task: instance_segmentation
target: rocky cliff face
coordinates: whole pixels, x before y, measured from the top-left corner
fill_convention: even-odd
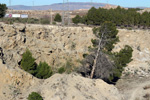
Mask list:
[[[0,60],[0,83],[1,81],[0,88],[0,100],[27,100],[28,95],[32,92],[39,92],[45,100],[88,100],[86,99],[93,100],[121,100],[122,98],[117,89],[113,85],[109,85],[103,81],[99,79],[95,80],[84,78],[77,74],[69,74],[71,75],[62,74],[64,75],[56,74],[49,78],[45,80],[41,80],[36,78],[24,71],[19,68],[19,62],[21,61],[22,55],[26,49],[26,48],[30,49],[37,62],[41,61],[45,61],[49,63],[52,67],[57,67],[61,65],[61,63],[64,64],[67,59],[71,59],[77,65],[77,60],[83,59],[82,58],[83,53],[88,53],[88,46],[92,45],[90,41],[95,37],[92,32],[91,28],[70,27],[52,26],[30,25],[23,26],[22,24],[8,25],[0,23],[0,46],[2,49],[3,56]]]
[[[27,73],[19,68],[19,63],[21,60],[23,54],[27,48],[30,49],[36,59],[37,64],[40,61],[45,61],[53,67],[61,67],[67,60],[72,59],[74,65],[78,66],[78,61],[76,60],[81,60],[83,53],[88,53],[88,46],[92,45],[91,39],[96,38],[93,34],[91,28],[85,27],[86,28],[78,27],[71,27],[53,26],[31,25],[16,24],[12,25],[7,25],[0,22],[0,46],[3,52],[3,64],[0,58],[0,100],[26,100],[27,96],[33,91],[38,92],[44,97],[44,100],[104,100],[121,100],[122,98],[117,89],[113,85],[109,85],[99,79],[97,80],[93,80],[86,78],[81,77],[81,76],[74,73],[69,75],[63,74],[64,75],[56,74],[48,79],[44,80],[40,80]],[[117,43],[113,51],[118,51],[126,45],[130,45],[133,49],[133,60],[125,69],[124,74],[136,74],[144,76],[149,76],[150,70],[150,45],[149,47],[150,34],[149,30],[130,30],[120,29],[118,35],[121,41]]]
[[[22,91],[24,91],[29,92],[25,90],[31,86],[36,86],[39,82],[39,80],[35,78],[31,75],[18,68],[12,69],[8,68],[6,65],[2,64],[2,62],[0,59],[0,82],[1,80],[0,87],[0,98],[1,96],[0,100],[21,100],[21,99],[20,95],[22,94],[23,96]]]
[[[83,58],[82,56],[83,54],[88,52],[88,46],[92,45],[92,43],[90,42],[92,38],[96,38],[95,37],[92,32],[92,28],[72,27],[52,26],[32,25],[26,25],[20,24],[8,25],[1,23],[0,26],[0,45],[3,50],[4,56],[5,61],[8,67],[16,67],[21,60],[23,54],[27,48],[32,52],[34,58],[36,58],[36,62],[38,63],[41,61],[45,61],[50,65],[53,67],[61,67],[66,61],[71,59],[73,63],[77,66],[78,64],[77,62]]]
[[[38,64],[41,61],[45,61],[50,65],[53,67],[60,67],[64,65],[65,63],[71,59],[74,64],[74,65],[79,66],[79,65],[78,61],[83,59],[82,55],[85,53],[88,53],[88,46],[92,46],[91,39],[97,38],[93,35],[92,30],[92,28],[84,27],[85,28],[79,27],[71,27],[53,26],[31,25],[27,25],[19,24],[9,25],[1,23],[0,24],[0,46],[3,50],[4,55],[4,59],[6,63],[7,67],[13,68],[19,66],[18,64],[21,60],[23,54],[27,48],[33,53],[33,57],[35,57]],[[150,36],[150,31],[148,30],[132,30],[120,29],[118,35],[120,39],[120,42],[118,42],[114,49],[114,51],[118,51],[124,47],[124,45],[130,45],[133,49],[133,61],[127,65],[129,66],[125,68],[125,73],[132,74],[144,75],[145,76],[149,75],[150,71],[150,48],[149,44]]]
[[[142,76],[150,76],[150,44],[149,46],[150,40],[150,31],[148,30],[132,30],[120,29],[119,32],[118,37],[119,35],[120,42],[118,42],[114,49],[114,51],[118,51],[126,45],[130,45],[133,49],[133,58],[132,56],[133,61],[131,61],[125,69],[124,73],[126,74],[124,75],[134,74]]]

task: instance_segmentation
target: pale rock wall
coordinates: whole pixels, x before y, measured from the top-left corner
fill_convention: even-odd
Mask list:
[[[21,59],[24,52],[25,52],[26,48],[30,49],[36,59],[38,63],[41,61],[45,61],[49,64],[54,67],[58,67],[60,63],[65,63],[67,59],[72,59],[76,66],[77,63],[76,60],[81,60],[83,53],[88,53],[88,46],[92,46],[91,39],[95,37],[92,32],[92,28],[72,27],[53,26],[31,25],[25,25],[21,24],[7,25],[0,22],[0,47],[2,47],[4,55],[4,60],[6,64],[3,64],[1,60],[0,61],[0,100],[27,100],[28,95],[32,92],[39,92],[45,100],[88,100],[86,99],[93,100],[121,100],[122,98],[117,89],[117,88],[112,85],[109,85],[103,81],[99,79],[95,80],[84,78],[77,74],[69,74],[71,75],[62,74],[64,75],[56,74],[49,78],[45,80],[41,80],[34,77],[28,73],[19,68],[18,63]],[[75,47],[72,47],[72,44],[75,44]]]
[[[21,98],[20,95],[22,92],[23,91],[24,91],[28,88],[32,86],[33,87],[37,85],[38,83],[39,85],[40,80],[35,78],[31,75],[24,71],[18,68],[12,69],[8,68],[6,65],[2,64],[2,62],[0,59],[0,100],[21,100],[18,98]]]
[[[41,61],[45,61],[50,65],[53,67],[61,67],[67,60],[71,59],[77,67],[78,65],[78,61],[83,59],[82,55],[85,53],[88,53],[88,46],[92,46],[91,39],[96,37],[92,34],[92,29],[87,27],[68,27],[56,26],[44,25],[46,26],[40,25],[26,25],[20,24],[8,25],[1,23],[0,36],[0,45],[3,49],[4,53],[4,56],[6,60],[6,63],[8,66],[15,67],[17,66],[19,61],[21,60],[22,56],[26,49],[27,47],[32,53],[34,58],[35,56],[37,64]]]
[[[150,31],[148,30],[133,30],[119,29],[119,33],[118,34],[120,42],[117,43],[114,49],[114,51],[119,51],[121,49],[126,45],[128,45],[132,47],[133,51],[133,58],[132,56],[133,61],[130,62],[126,68],[125,66],[125,70],[124,73],[129,74],[136,74],[142,76],[149,76],[150,74]]]
[[[93,80],[86,78],[81,77],[80,75],[74,74],[67,75],[65,74],[62,75],[56,74],[49,78],[45,80],[40,80],[36,78],[24,71],[17,67],[18,63],[21,59],[23,54],[28,47],[33,54],[39,64],[40,61],[45,61],[53,67],[57,67],[61,66],[61,63],[65,63],[66,60],[71,58],[75,65],[77,64],[76,60],[82,60],[82,54],[88,52],[88,46],[92,45],[91,40],[93,38],[97,38],[93,34],[91,28],[85,27],[86,28],[78,27],[66,27],[58,26],[26,25],[21,24],[7,25],[0,22],[0,45],[3,49],[4,55],[4,59],[6,62],[5,66],[0,60],[0,94],[1,100],[26,100],[27,96],[33,91],[38,92],[44,97],[44,100],[88,100],[86,99],[93,100],[123,100],[117,89],[113,85],[109,85],[99,79],[97,80]],[[149,47],[150,34],[149,30],[131,30],[119,29],[119,34],[120,42],[117,43],[113,51],[118,51],[124,47],[124,45],[130,45],[133,49],[133,61],[126,67],[124,72],[126,73],[130,72],[130,73],[142,75],[146,76],[149,75],[150,65],[150,45]],[[72,44],[76,44],[75,48],[72,48]]]

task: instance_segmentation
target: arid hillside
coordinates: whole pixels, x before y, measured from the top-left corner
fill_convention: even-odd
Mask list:
[[[0,89],[0,94],[1,100],[27,100],[28,95],[32,92],[36,92],[40,93],[44,100],[88,100],[86,99],[93,100],[121,100],[122,97],[114,86],[106,83],[100,79],[96,80],[85,78],[75,73],[69,75],[65,74],[59,75],[61,74],[56,74],[49,78],[45,80],[41,80],[34,77],[28,73],[24,71],[19,68],[19,63],[22,58],[22,54],[25,52],[26,48],[30,49],[36,59],[37,64],[40,61],[45,61],[54,68],[60,67],[65,64],[67,60],[71,61],[77,67],[79,63],[79,60],[83,60],[83,53],[88,53],[88,46],[92,46],[91,39],[95,37],[92,32],[92,28],[86,27],[71,27],[53,26],[31,25],[27,25],[19,24],[9,25],[1,23],[0,40],[0,44],[3,51],[4,56],[0,61],[0,82],[1,80]],[[1,63],[4,62],[5,64]]]
[[[28,49],[32,52],[33,56],[38,64],[41,61],[45,61],[50,65],[53,67],[60,67],[68,61],[70,61],[76,65],[78,65],[78,62],[83,59],[83,54],[88,52],[88,46],[92,46],[92,43],[90,42],[92,38],[96,38],[95,37],[92,32],[92,29],[87,27],[68,27],[56,26],[52,26],[46,25],[48,26],[38,25],[30,25],[16,24],[12,25],[2,24],[1,22],[0,39],[0,44],[4,54],[4,59],[6,63],[9,67],[17,67],[19,62],[21,61],[22,54]]]
[[[88,27],[64,27],[60,26],[40,25],[33,25],[15,24],[11,25],[0,23],[0,47],[2,48],[3,56],[0,60],[0,96],[0,100],[26,100],[29,94],[34,91],[40,93],[44,100],[106,100],[137,100],[135,96],[139,95],[138,98],[143,98],[138,100],[144,100],[143,97],[149,89],[143,91],[143,87],[149,85],[149,82],[145,81],[140,82],[132,80],[125,82],[121,79],[117,84],[117,89],[114,85],[110,85],[99,79],[91,79],[85,78],[80,75],[76,73],[68,74],[55,74],[51,77],[45,80],[36,78],[19,68],[22,55],[26,50],[28,48],[32,53],[38,64],[41,61],[46,61],[54,69],[63,66],[68,61],[72,63],[76,67],[80,66],[80,62],[83,58],[83,54],[89,52],[87,47],[92,46],[91,39],[96,38],[92,32],[92,28]],[[150,74],[150,45],[149,47],[150,39],[150,30],[133,30],[119,29],[118,35],[120,40],[115,46],[114,51],[118,51],[126,45],[130,45],[133,49],[133,55],[132,60],[125,69],[123,73],[124,77],[128,76],[132,76],[136,75],[144,77],[145,80]],[[135,86],[135,82],[138,83]]]
[[[118,42],[114,49],[114,51],[119,51],[122,47],[123,49],[124,45],[130,45],[133,49],[133,55],[132,59],[133,59],[128,65],[125,69],[125,75],[130,75],[128,74],[134,75],[134,74],[142,76],[149,76],[150,74],[150,44],[149,46],[150,40],[150,30],[138,30],[140,29],[133,30],[119,29],[119,34],[118,34],[120,41],[121,42]]]

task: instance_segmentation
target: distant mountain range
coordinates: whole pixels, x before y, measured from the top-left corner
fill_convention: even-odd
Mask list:
[[[47,10],[51,9],[56,10],[67,10],[63,8],[63,3],[57,3],[55,4],[47,5],[37,6],[33,6],[35,7],[31,6],[19,5],[9,6],[8,8],[16,10]],[[93,7],[97,8],[106,6],[107,4],[102,3],[98,3],[84,2],[69,2],[69,9],[71,10],[86,9],[91,9],[89,8]],[[66,3],[65,5],[67,9],[68,4]],[[112,6],[114,6],[113,4]]]

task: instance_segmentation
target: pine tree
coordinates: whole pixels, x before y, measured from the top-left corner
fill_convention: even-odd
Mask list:
[[[99,37],[101,37],[104,32],[105,34],[102,41],[103,49],[108,52],[112,52],[110,51],[114,48],[114,44],[119,41],[119,39],[117,35],[118,34],[118,30],[117,30],[115,25],[113,23],[109,22],[104,22],[106,23],[103,23],[99,30],[98,35],[99,33]]]
[[[88,11],[87,15],[86,16],[85,14],[86,18],[83,17],[83,20],[84,24],[99,25],[103,25],[101,24],[105,22],[106,21],[110,21],[114,23],[115,25],[120,27],[121,26],[127,27],[138,26],[149,27],[150,25],[150,12],[145,12],[142,14],[141,14],[138,12],[136,12],[140,9],[131,8],[127,9],[122,8],[119,6],[115,9],[109,9],[99,8],[97,9],[93,7]]]
[[[124,67],[126,67],[128,63],[132,61],[132,55],[133,49],[129,46],[127,45],[124,47],[125,48],[119,51],[121,52],[115,53],[113,55],[114,58],[113,58],[115,65],[113,70],[113,74],[110,76],[109,80],[113,82],[116,82],[121,76],[124,69]]]
[[[50,66],[45,62],[40,62],[37,68],[37,72],[36,77],[41,79],[45,79],[50,77],[52,74],[52,70]]]
[[[23,55],[21,63],[21,68],[33,75],[35,75],[36,71],[36,67],[35,58],[32,57],[32,53],[27,49],[25,53],[23,53]]]
[[[103,56],[101,55],[106,54],[107,56],[107,62],[105,58],[105,61],[112,67],[109,71],[108,76],[110,77],[105,77],[104,80],[110,83],[113,82],[111,83],[115,82],[120,78],[123,71],[123,69],[127,64],[128,63],[132,61],[132,53],[133,51],[131,47],[127,45],[126,45],[124,49],[123,49],[118,53],[113,53],[111,52],[114,47],[114,45],[118,40],[119,42],[119,38],[117,37],[118,31],[113,23],[109,22],[105,22],[101,27],[93,29],[93,33],[99,38],[99,43],[95,43],[97,42],[95,41],[92,42],[97,49],[96,55],[94,59],[94,61],[91,72],[90,77],[93,78],[95,71],[98,66],[101,68],[106,69],[102,67],[106,65],[99,61],[101,61],[101,59],[103,59],[104,62],[104,58],[101,57]],[[97,65],[98,63],[96,62],[100,62],[99,65]],[[98,58],[100,56],[101,58]],[[102,75],[101,73],[100,75]]]
[[[92,67],[91,76],[89,77],[93,78],[95,69],[96,69],[96,65],[98,58],[99,55],[102,50],[102,49],[106,51],[107,52],[111,52],[111,50],[112,50],[114,46],[112,45],[115,43],[119,40],[117,36],[118,30],[117,32],[116,27],[113,23],[109,22],[104,22],[106,23],[102,24],[102,26],[98,28],[94,28],[93,31],[94,34],[99,38],[99,42],[97,47],[98,47],[96,54],[96,56],[94,60],[94,63]]]

